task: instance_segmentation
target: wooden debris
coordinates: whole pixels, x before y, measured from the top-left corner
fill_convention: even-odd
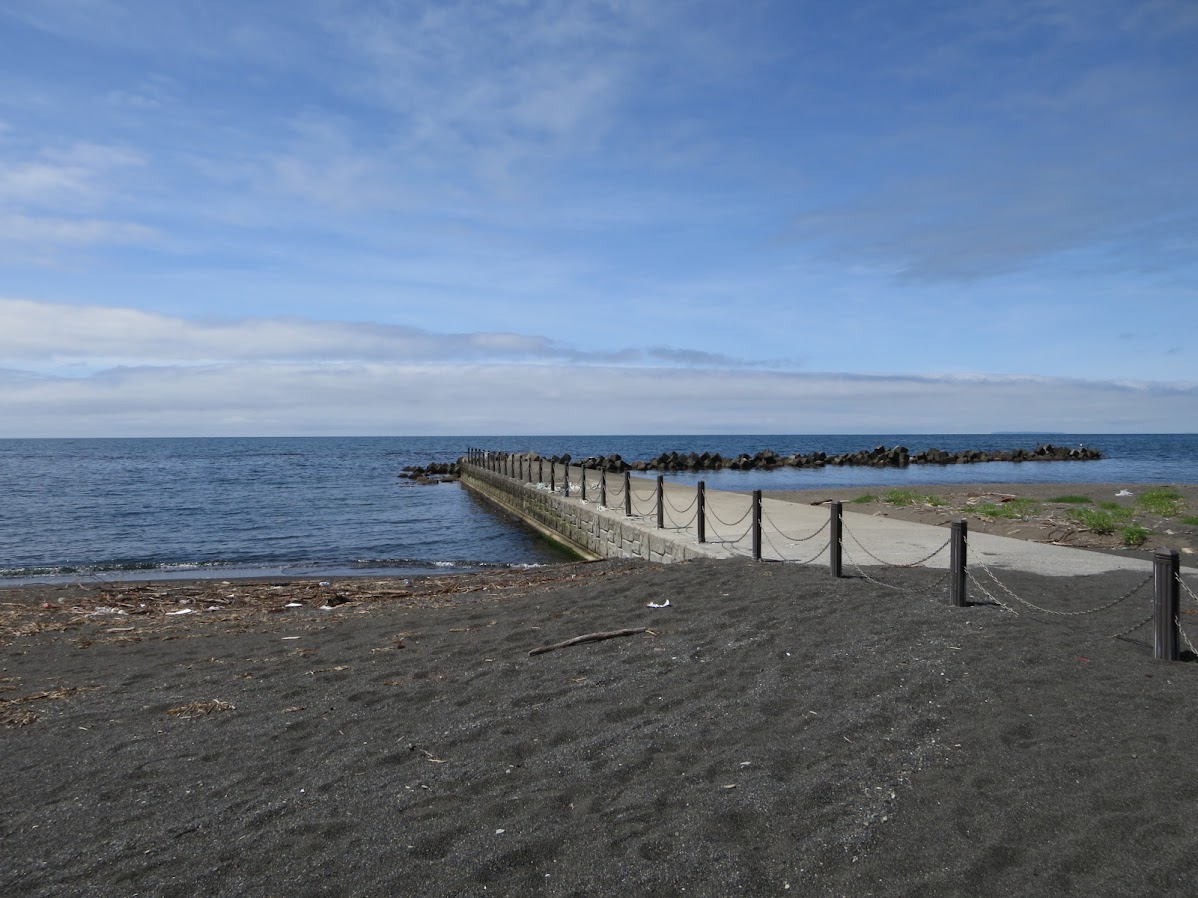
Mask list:
[[[192,702],[188,704],[167,710],[165,713],[187,719],[193,719],[204,716],[214,712],[234,710],[235,706],[231,703],[218,700]]]
[[[533,656],[576,645],[651,632],[647,627],[622,629],[617,631],[597,632],[583,635],[558,643],[530,650],[529,655]]]

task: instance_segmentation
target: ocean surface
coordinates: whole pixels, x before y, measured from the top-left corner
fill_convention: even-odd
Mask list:
[[[912,466],[906,469],[841,468],[669,475],[673,480],[691,483],[703,478],[710,489],[769,490],[923,485],[972,482],[1105,482],[1198,483],[1198,435],[1003,434],[869,435],[422,437],[0,440],[0,585],[140,578],[162,579],[187,577],[397,575],[553,563],[563,557],[536,534],[480,502],[455,483],[421,487],[396,476],[403,466],[455,460],[471,447],[580,457],[618,453],[628,460],[647,459],[669,451],[718,452],[727,457],[769,448],[781,454],[821,451],[831,454],[904,444],[910,451],[1033,448],[1042,443],[1099,448],[1106,457],[1092,462],[994,463],[954,466]]]

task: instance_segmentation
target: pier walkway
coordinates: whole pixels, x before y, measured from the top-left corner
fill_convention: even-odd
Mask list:
[[[601,473],[569,466],[570,493],[567,501],[583,503],[582,477],[586,477],[586,505],[645,531],[689,543],[697,553],[714,557],[752,556],[751,514],[752,496],[747,493],[705,489],[705,542],[698,542],[696,487],[663,480],[662,529],[657,527],[656,479],[630,476],[631,516],[624,515],[623,475],[607,474],[606,505],[600,507]],[[845,566],[919,566],[948,569],[950,528],[852,512],[846,505],[843,512],[842,552]],[[1062,577],[1122,571],[1152,572],[1152,559],[1059,546],[982,533],[969,533],[967,538],[970,558],[989,567]],[[761,555],[764,560],[828,564],[831,510],[827,504],[817,506],[769,498],[767,492],[762,497]],[[565,479],[565,465],[558,465],[554,478],[555,491],[560,497]]]

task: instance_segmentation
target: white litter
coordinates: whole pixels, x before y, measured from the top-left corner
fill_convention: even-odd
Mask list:
[[[1118,497],[1126,497],[1134,495],[1132,492],[1124,489],[1118,491],[1115,495]]]
[[[97,606],[88,616],[115,615],[126,615],[127,612],[118,608],[106,606]]]
[[[195,613],[195,609],[190,608],[186,608],[176,611],[166,612],[166,615],[170,616],[174,616],[185,615]]]
[[[298,607],[302,607],[302,603],[296,602],[290,602],[283,607],[291,608]]]
[[[661,608],[670,607],[670,602],[668,598],[664,602],[660,603],[656,603],[652,602],[648,603],[647,607],[657,609]]]

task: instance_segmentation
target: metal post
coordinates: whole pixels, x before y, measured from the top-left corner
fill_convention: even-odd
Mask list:
[[[950,557],[950,604],[955,607],[966,607],[966,568],[967,546],[967,522],[964,518],[951,522]]]
[[[538,483],[544,483],[543,466],[543,459],[538,459]]]
[[[563,493],[564,497],[568,498],[570,493],[569,468],[569,462],[564,463],[563,484]]]
[[[698,543],[702,544],[706,542],[705,521],[705,481],[699,481],[697,485],[697,512],[696,517],[697,525]]]
[[[632,513],[631,508],[630,473],[625,470],[623,483],[624,495],[624,505],[625,515],[630,517]]]
[[[752,498],[751,528],[752,532],[752,538],[753,560],[760,561],[762,557],[761,522],[761,504],[762,490],[754,490]]]
[[[841,501],[833,501],[830,505],[830,544],[829,569],[831,576],[839,579],[842,575],[842,539],[843,507]]]
[[[582,502],[585,502],[587,498],[587,470],[585,465],[580,465],[580,481],[581,485],[580,492],[580,498]]]
[[[556,491],[556,463],[551,460],[550,487],[550,491],[552,492]]]
[[[1180,566],[1178,549],[1157,549],[1154,553],[1154,598],[1153,602],[1154,660],[1179,661],[1179,592],[1178,581]]]
[[[656,507],[657,529],[663,529],[664,525],[664,506],[663,501],[664,485],[664,478],[661,474],[656,477]]]
[[[606,477],[606,470],[601,470],[600,491],[600,505],[606,508],[607,502]]]

